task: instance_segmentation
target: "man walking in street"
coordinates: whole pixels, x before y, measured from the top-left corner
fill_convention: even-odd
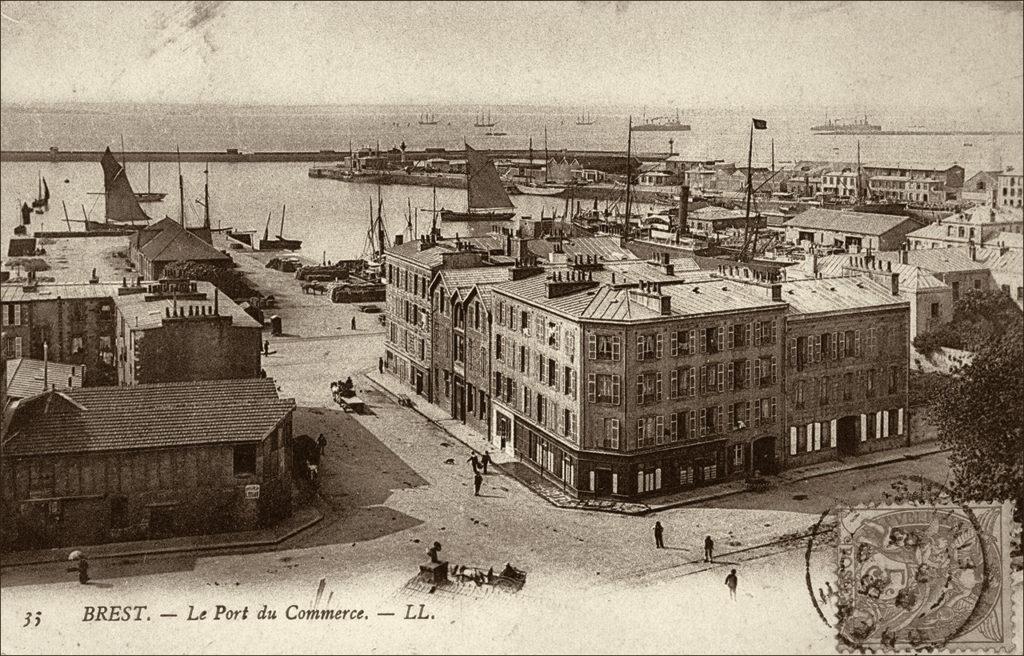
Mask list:
[[[483,481],[483,477],[479,472],[475,472],[474,477],[474,485],[475,491],[474,495],[479,497],[481,486]]]
[[[327,440],[323,433],[320,434],[317,440],[317,444],[319,452],[321,456],[324,454],[327,443]]]
[[[354,316],[351,319],[351,330],[355,331],[356,329],[356,320]]]
[[[704,544],[704,562],[713,563],[713,556],[714,542],[709,534],[705,539]]]
[[[654,524],[654,535],[657,549],[664,549],[663,534],[663,527],[659,520]]]
[[[380,356],[378,359],[378,365],[379,373],[383,373],[384,369],[384,359]]]
[[[729,589],[730,598],[735,601],[736,599],[736,592],[738,581],[736,569],[732,569],[729,575],[725,578],[725,583]]]
[[[466,461],[471,463],[474,474],[477,474],[480,468],[481,464],[476,454],[474,452]]]
[[[264,347],[263,352],[264,356],[269,356],[269,340],[265,340],[264,343]]]
[[[491,461],[491,458],[488,451],[486,449],[481,458],[482,473],[487,475],[488,471],[488,466]]]

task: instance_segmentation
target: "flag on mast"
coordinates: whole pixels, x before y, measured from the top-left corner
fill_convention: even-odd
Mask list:
[[[763,130],[767,129],[767,124],[766,120],[754,118],[753,121],[753,128],[759,130]]]

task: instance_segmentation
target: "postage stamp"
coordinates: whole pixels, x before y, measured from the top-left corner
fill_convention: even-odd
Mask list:
[[[918,651],[925,649],[1002,652],[1013,650],[1013,635],[1010,575],[1010,532],[1013,505],[996,503],[938,504],[911,504],[838,508],[837,572],[838,578],[838,648],[847,651]]]

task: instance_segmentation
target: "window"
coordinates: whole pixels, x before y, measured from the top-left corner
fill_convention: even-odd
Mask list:
[[[621,353],[621,342],[619,336],[601,335],[588,335],[588,359],[595,360],[619,361]]]
[[[846,372],[843,377],[843,401],[849,401],[853,399],[854,376],[852,372]]]
[[[793,397],[795,408],[804,408],[805,398],[804,394],[805,390],[805,381],[800,380],[795,382],[793,386]]]
[[[695,468],[691,465],[683,465],[679,467],[680,485],[683,486],[692,486],[694,483]]]
[[[876,389],[875,378],[875,369],[868,369],[865,373],[865,392],[868,397],[873,397]]]
[[[899,367],[895,366],[890,366],[888,386],[888,394],[893,394],[897,393],[899,385]]]
[[[615,418],[606,418],[604,421],[604,438],[602,446],[605,448],[615,449],[619,449],[619,438],[620,432],[619,419]]]
[[[931,308],[930,315],[934,318],[939,317],[940,313],[940,307],[939,303],[932,303]]]
[[[819,379],[819,404],[824,406],[829,404],[829,378],[825,376]]]
[[[660,415],[654,416],[638,418],[637,423],[637,448],[643,448],[653,446],[664,443],[664,434],[663,417]]]
[[[662,374],[660,373],[643,373],[637,375],[636,401],[638,405],[642,405],[656,403],[661,400],[662,390]]]
[[[732,447],[732,463],[735,469],[743,466],[744,462],[744,455],[745,447],[741,444],[737,444]]]
[[[257,451],[255,445],[240,445],[233,448],[233,472],[235,476],[255,475],[256,470]]]
[[[621,387],[620,375],[614,374],[588,374],[588,402],[614,405],[618,405],[620,401]]]
[[[670,334],[670,352],[673,357],[680,356],[691,355],[695,353],[696,330],[678,330]]]
[[[637,334],[637,360],[641,361],[660,358],[662,355],[662,337],[660,333],[651,333],[647,334]]]
[[[501,334],[495,334],[495,359],[500,362],[503,361],[503,342]]]
[[[549,358],[547,361],[547,370],[548,378],[547,382],[549,386],[557,389],[557,367],[556,363],[554,359]]]

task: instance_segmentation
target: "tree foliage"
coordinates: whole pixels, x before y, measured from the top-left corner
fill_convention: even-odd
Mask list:
[[[927,355],[943,347],[977,351],[1015,326],[1019,326],[1024,316],[1019,308],[1008,294],[1000,290],[979,290],[969,289],[954,303],[952,319],[932,331],[916,336],[913,342],[915,348],[920,352]]]
[[[249,284],[241,273],[233,269],[228,269],[203,263],[188,261],[177,261],[168,265],[164,270],[164,276],[171,278],[185,278],[191,280],[210,282],[232,299],[245,299],[259,295]]]
[[[1016,500],[1016,519],[1020,521],[1024,503],[1024,372],[1021,365],[1024,360],[1024,329],[1019,322],[979,351],[976,357],[940,394],[932,415],[936,421],[941,439],[951,450],[950,460],[954,476],[953,492],[963,500]]]

